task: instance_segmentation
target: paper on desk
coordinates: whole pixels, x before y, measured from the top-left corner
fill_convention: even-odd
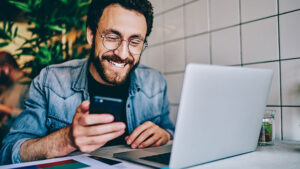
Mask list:
[[[0,166],[1,169],[42,169],[40,168],[46,169],[52,167],[56,169],[77,169],[81,168],[88,169],[100,169],[98,168],[105,169],[117,169],[113,166],[100,161],[98,161],[89,157],[91,155],[87,154],[83,154],[81,155],[67,157],[57,158],[45,160],[30,162],[28,162],[17,164],[8,165],[4,166]]]
[[[105,158],[100,157],[92,156],[88,154],[81,154],[83,155],[79,155],[66,157],[51,159],[24,163],[8,165],[4,166],[0,166],[0,169],[45,169],[49,168],[62,169],[100,169],[98,168],[105,169],[139,169],[144,168],[132,164],[123,162],[116,160]]]

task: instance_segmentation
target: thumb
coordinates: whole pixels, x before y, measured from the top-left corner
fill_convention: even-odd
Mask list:
[[[78,113],[83,113],[84,114],[88,112],[89,110],[90,101],[86,100],[87,101],[83,101],[78,108]]]

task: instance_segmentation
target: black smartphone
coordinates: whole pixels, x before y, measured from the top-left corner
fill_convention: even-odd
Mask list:
[[[95,114],[108,113],[114,115],[121,115],[123,110],[123,100],[121,99],[113,98],[98,96],[92,96],[90,102],[90,113]],[[118,121],[119,117],[114,116],[114,121]]]

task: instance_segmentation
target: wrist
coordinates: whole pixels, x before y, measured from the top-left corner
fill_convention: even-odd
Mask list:
[[[73,143],[72,141],[71,134],[71,127],[69,126],[66,127],[61,129],[49,135],[50,139],[49,137],[47,143],[48,150],[46,153],[46,158],[52,158],[59,157],[67,155],[72,152],[76,150],[76,148]]]

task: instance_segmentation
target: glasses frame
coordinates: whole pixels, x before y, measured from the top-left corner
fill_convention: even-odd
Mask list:
[[[104,41],[106,37],[106,35],[110,34],[114,34],[113,33],[109,33],[107,34],[103,34],[100,36],[102,39],[102,43],[104,47],[108,50],[113,51],[117,49],[121,46],[122,42],[125,41],[127,42],[128,51],[133,55],[142,55],[143,51],[148,47],[148,43],[147,40],[143,40],[143,46],[140,53],[139,54],[133,53],[131,51],[129,45],[130,45],[130,41],[133,39],[126,40],[122,38],[118,35],[116,36],[119,36],[121,40],[120,41],[118,44],[118,46],[114,49],[110,49],[106,47]]]

